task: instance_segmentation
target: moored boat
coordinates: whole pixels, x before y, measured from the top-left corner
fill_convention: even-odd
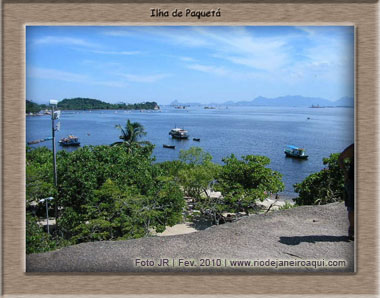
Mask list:
[[[75,136],[71,135],[67,136],[69,137],[62,138],[59,142],[60,145],[65,146],[78,146],[80,145],[79,138]]]
[[[175,149],[175,146],[173,145],[169,145],[163,144],[163,146],[164,148]]]
[[[289,157],[301,159],[307,159],[308,157],[305,152],[305,149],[301,148],[291,145],[287,145],[287,147],[284,151],[286,157]]]
[[[35,140],[27,142],[28,145],[38,144],[38,143],[50,140],[52,140],[52,137],[47,137],[47,138]]]
[[[193,141],[195,141],[199,142],[200,140],[200,138],[193,138]]]
[[[168,134],[172,136],[172,138],[181,139],[187,139],[188,137],[188,131],[181,128],[174,128],[169,132],[170,133]]]

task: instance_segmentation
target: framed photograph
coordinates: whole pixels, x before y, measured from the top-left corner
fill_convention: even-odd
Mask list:
[[[241,3],[169,3],[29,1],[21,2],[3,1],[3,169],[3,293],[8,295],[111,294],[225,294],[377,294],[377,250],[376,202],[377,120],[377,84],[378,2],[340,1],[316,4],[296,1],[283,3],[260,1]]]

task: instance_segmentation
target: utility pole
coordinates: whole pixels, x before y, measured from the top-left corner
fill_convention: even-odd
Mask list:
[[[54,184],[56,190],[57,188],[57,177],[56,158],[56,150],[55,131],[59,129],[55,126],[55,120],[59,119],[60,115],[60,111],[54,109],[57,107],[58,101],[53,99],[49,101],[52,111],[51,110],[52,130],[52,139],[53,159],[53,164]],[[56,222],[57,224],[58,210],[58,205],[56,201],[55,202],[55,214]]]
[[[52,107],[51,120],[52,118],[52,142],[53,156],[53,160],[54,178],[54,182],[55,188],[57,185],[57,180],[56,161],[56,151],[55,132],[56,131],[55,124],[55,107],[51,102],[54,100],[51,100],[50,103]]]

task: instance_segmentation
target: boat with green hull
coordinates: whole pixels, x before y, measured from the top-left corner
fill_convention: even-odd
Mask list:
[[[307,159],[308,157],[308,155],[306,155],[305,149],[301,148],[291,145],[287,145],[284,151],[286,157],[290,157],[300,159]]]

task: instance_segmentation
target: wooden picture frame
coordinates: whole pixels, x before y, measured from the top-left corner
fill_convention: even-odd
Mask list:
[[[29,295],[56,295],[60,294],[83,295],[108,295],[191,294],[199,295],[260,294],[272,295],[287,294],[319,294],[323,296],[331,294],[378,294],[377,284],[378,258],[377,246],[378,180],[377,172],[378,152],[377,126],[378,122],[378,26],[378,1],[323,1],[316,3],[305,1],[243,1],[239,3],[191,1],[192,3],[167,1],[143,3],[116,0],[111,2],[99,0],[85,1],[7,0],[2,3],[3,30],[2,71],[3,76],[2,89],[2,175],[2,268],[3,294],[12,296]],[[357,274],[276,274],[268,275],[234,274],[116,274],[25,273],[25,213],[24,209],[25,187],[25,25],[94,25],[100,25],[266,25],[354,25],[356,29],[356,123],[357,176],[357,225],[356,250]],[[176,9],[221,9],[221,17],[204,19],[188,18],[152,18],[149,11],[154,7],[170,10]]]

